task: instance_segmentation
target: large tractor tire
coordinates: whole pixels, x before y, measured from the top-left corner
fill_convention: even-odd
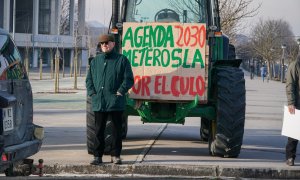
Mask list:
[[[213,155],[225,157],[237,157],[240,153],[241,148],[243,140],[244,129],[245,119],[245,105],[246,105],[244,72],[237,67],[220,67],[216,69],[216,97],[217,95],[216,114],[217,114],[216,121],[212,121],[210,133],[209,144],[210,154]]]
[[[95,121],[94,112],[92,111],[91,102],[91,98],[89,97],[87,97],[87,142],[87,149],[89,154],[93,154],[94,145],[95,131]],[[105,133],[105,148],[104,153],[106,154],[110,154],[112,145],[112,131],[113,125],[111,121],[111,117],[107,117],[109,118],[106,124]],[[122,117],[122,138],[125,139],[127,135],[128,125],[128,116],[125,112]]]
[[[86,124],[87,130],[86,128],[87,138],[87,146],[88,154],[93,154],[94,148],[93,149],[95,134],[95,125],[94,112],[92,110],[91,103],[91,99],[88,95],[87,97],[86,112]]]
[[[125,111],[122,117],[122,139],[126,139],[128,130],[128,116],[126,112]]]
[[[200,134],[200,140],[206,142],[208,141],[209,137],[209,125],[210,121],[209,120],[205,118],[201,118]]]
[[[94,148],[94,139],[96,135],[95,132],[95,118],[93,110],[92,112],[91,102],[91,98],[89,97],[87,97],[87,122],[86,120],[87,126],[87,149],[89,154],[93,154]],[[112,124],[111,120],[108,120],[106,124],[105,133],[105,148],[104,152],[105,154],[109,154],[111,150],[112,140]]]

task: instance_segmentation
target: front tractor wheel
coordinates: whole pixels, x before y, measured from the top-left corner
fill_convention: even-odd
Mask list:
[[[87,146],[88,154],[93,154],[94,148],[94,140],[96,135],[95,132],[95,118],[94,113],[92,110],[91,102],[91,98],[89,97],[87,97],[87,114],[86,118],[87,136]],[[105,148],[104,153],[106,154],[110,154],[112,145],[112,138],[113,124],[111,120],[111,117],[109,116],[106,124],[105,133]],[[128,115],[125,113],[124,113],[121,120],[122,124],[122,139],[126,139],[128,128]]]
[[[245,99],[246,101],[245,92],[245,85],[244,74],[240,68],[234,67],[220,67],[216,69],[216,94],[217,98],[216,111],[217,116],[216,121],[212,121],[210,127],[209,149],[211,155],[226,157],[237,157],[240,153],[241,148],[243,140],[244,129],[245,119]]]

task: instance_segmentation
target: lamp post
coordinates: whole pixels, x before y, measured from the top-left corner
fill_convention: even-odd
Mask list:
[[[270,62],[271,66],[270,68],[270,72],[268,72],[268,76],[269,74],[268,78],[273,79],[271,78],[275,77],[276,73],[275,72],[275,66],[273,60],[273,54],[275,51],[275,50],[272,46],[270,49],[271,54],[270,58],[271,58],[269,62]]]
[[[299,53],[300,55],[300,37],[298,40],[297,38],[297,43],[299,47],[298,55]]]
[[[281,47],[283,51],[282,52],[281,67],[281,81],[283,84],[284,80],[284,65],[285,53],[286,45],[284,44],[283,43]]]

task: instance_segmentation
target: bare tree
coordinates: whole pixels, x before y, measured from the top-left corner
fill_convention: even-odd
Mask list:
[[[75,24],[74,33],[74,52],[73,65],[74,71],[73,73],[74,77],[74,89],[77,89],[78,70],[78,58],[80,50],[79,47],[78,47],[80,43],[82,38],[79,34],[78,24],[78,20]],[[70,74],[72,71],[72,69],[70,69]],[[78,13],[76,13],[77,15],[78,17]],[[72,78],[72,73],[71,76]]]
[[[237,32],[243,28],[241,25],[242,21],[246,18],[253,17],[258,14],[258,9],[260,8],[261,4],[253,8],[250,8],[250,6],[253,1],[254,0],[219,0],[221,23],[222,31],[227,35],[230,37],[234,38]]]
[[[28,78],[29,76],[30,65],[29,58],[29,54],[31,47],[31,43],[30,45],[31,39],[30,41],[30,36],[27,36],[25,42],[25,48],[24,46],[25,52],[24,64],[27,74]],[[27,23],[24,23],[24,29],[26,34],[29,34],[29,30],[30,24],[28,19],[27,18]]]
[[[271,69],[271,64],[275,64],[272,62],[281,58],[282,54],[281,46],[284,44],[287,46],[286,51],[289,55],[292,49],[292,44],[295,44],[294,35],[292,31],[291,30],[289,23],[283,20],[267,20],[265,21],[261,19],[253,29],[251,32],[250,36],[251,42],[251,46],[254,50],[256,54],[262,58],[263,60],[267,62],[268,73],[269,72],[270,73],[270,77],[274,77],[273,76]]]
[[[70,15],[69,11],[70,7],[70,0],[62,0],[61,3],[61,10],[60,27],[60,34],[64,35],[69,34],[70,34]]]
[[[39,64],[39,68],[40,80],[44,79],[42,77],[43,71],[42,73],[43,67],[43,58],[42,54],[43,56],[42,52],[43,54],[43,50],[44,49],[40,48],[40,56],[39,54],[40,59]]]
[[[54,60],[53,53],[53,49],[51,46],[50,51],[50,78],[53,79],[54,77]]]
[[[55,70],[55,93],[59,93],[59,65],[60,57],[59,50],[57,47],[55,55],[55,64],[54,62]]]
[[[74,35],[73,40],[74,38],[73,44],[74,42],[74,55],[73,57],[71,62],[70,60],[70,77],[74,77],[73,76],[76,71],[76,73],[78,72],[77,70],[75,71],[75,63],[74,65],[75,59],[77,63],[77,61],[78,57],[78,47],[77,47],[79,43],[80,37],[79,39],[78,30],[78,17],[79,13],[78,8],[78,2],[77,0],[75,1],[74,16]],[[77,77],[76,77],[75,76],[74,81],[77,81]],[[76,83],[78,82],[74,83],[74,84],[78,84]],[[77,64],[76,64],[76,68],[77,66]],[[75,90],[77,88],[76,86]],[[77,74],[75,75],[77,76]]]
[[[62,57],[62,73],[64,78],[65,76],[65,53],[64,42],[62,42],[63,47],[62,50],[62,55],[61,53]]]
[[[289,63],[293,61],[295,61],[299,51],[299,45],[298,47],[296,36],[295,37],[292,31],[291,31],[290,35],[289,35],[282,37],[283,41],[283,45],[284,43],[287,47],[286,53],[285,55],[287,56],[285,56],[287,63]]]
[[[60,34],[63,35],[69,35],[71,33],[70,30],[70,0],[62,0],[61,3],[61,11],[60,28]],[[64,78],[65,76],[65,65],[64,48],[64,43],[62,42],[63,43],[62,54],[61,52],[62,57],[61,57],[63,62],[62,63],[62,73]],[[72,69],[72,64],[71,62],[70,68]]]
[[[236,48],[236,55],[240,58],[244,60],[247,60],[242,62],[244,63],[248,60],[252,60],[251,59],[256,57],[252,56],[255,54],[254,51],[254,50],[249,42],[250,41],[244,40],[243,42],[239,43],[237,43]],[[243,68],[247,69],[251,68],[248,66],[249,64],[245,67]]]
[[[219,0],[219,4],[221,21],[221,27],[223,32],[227,35],[232,38],[236,35],[237,31],[243,26],[240,26],[241,22],[246,18],[255,16],[257,13],[261,5],[260,4],[254,8],[250,8],[250,4],[254,1],[252,0]],[[201,11],[201,7],[205,5],[204,0],[192,0],[187,1],[177,0],[170,0],[169,3],[175,10],[177,12],[181,15],[183,15],[184,10],[190,10],[188,11],[192,13],[196,16],[192,16],[199,18],[199,22],[205,22],[205,15],[203,11]]]
[[[26,40],[27,38],[25,48],[25,53],[24,64],[26,71],[28,77],[29,75],[29,70],[30,64],[29,59],[30,45],[30,41],[29,39],[31,38],[27,37]]]
[[[79,41],[78,31],[75,31],[74,44],[74,49],[75,47],[74,52],[73,64],[74,68],[74,89],[77,89],[77,85],[78,69],[78,61],[79,49],[78,45]]]

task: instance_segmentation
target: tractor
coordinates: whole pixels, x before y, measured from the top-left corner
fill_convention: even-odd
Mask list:
[[[123,0],[121,5],[120,0],[112,0],[112,15],[109,32],[115,35],[116,43],[115,50],[127,56],[132,66],[135,83],[127,97],[127,107],[122,119],[123,125],[123,138],[126,138],[128,123],[128,116],[140,116],[143,123],[167,123],[184,124],[187,117],[198,117],[201,123],[199,140],[207,141],[209,154],[213,156],[230,157],[238,157],[242,146],[245,120],[245,86],[244,73],[239,67],[242,60],[236,59],[234,46],[229,43],[229,38],[221,32],[218,0],[136,0]],[[90,99],[88,96],[87,101],[87,142],[88,152],[92,155],[94,132],[94,116],[90,104]],[[106,131],[105,151],[109,153],[111,142],[111,124],[108,120]]]

